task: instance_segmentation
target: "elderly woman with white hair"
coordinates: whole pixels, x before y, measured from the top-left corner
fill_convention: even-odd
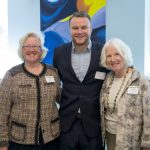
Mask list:
[[[103,141],[107,140],[106,141],[107,149],[110,150],[150,150],[150,84],[144,75],[143,75],[133,67],[133,61],[131,51],[129,47],[121,40],[116,38],[114,38],[107,41],[104,46],[102,50],[101,57],[101,65],[105,67],[111,71],[107,75],[105,80],[100,94],[101,112],[101,123],[102,127]]]
[[[57,150],[58,146],[59,128],[59,119],[57,106],[55,102],[59,99],[60,94],[59,77],[56,69],[41,62],[41,60],[45,57],[47,49],[43,46],[44,38],[35,33],[31,32],[21,38],[19,44],[19,56],[24,62],[8,70],[2,81],[0,85],[0,150],[40,150]]]

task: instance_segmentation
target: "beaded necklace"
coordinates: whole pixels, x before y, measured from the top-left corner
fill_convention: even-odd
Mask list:
[[[113,113],[115,111],[116,107],[116,101],[123,87],[124,87],[125,81],[127,77],[128,71],[129,73],[129,68],[128,68],[123,78],[122,82],[118,91],[115,97],[113,105],[113,109],[111,113]],[[112,78],[108,87],[107,100],[107,109],[108,109],[112,110],[110,109],[109,100],[109,96],[111,87],[113,83],[115,77],[114,72]]]

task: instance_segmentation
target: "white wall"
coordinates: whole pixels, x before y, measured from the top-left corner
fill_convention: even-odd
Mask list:
[[[150,0],[145,0],[145,57],[144,61],[145,59],[144,70],[145,74],[149,77],[150,80],[150,66],[149,68],[150,64]]]
[[[13,66],[18,64],[22,62],[18,56],[17,53],[18,43],[20,38],[26,33],[32,31],[36,32],[40,32],[40,0],[8,0],[8,40],[9,44],[6,49],[0,50],[2,59],[0,59],[0,78],[2,78],[7,70]]]
[[[145,24],[145,0],[107,0],[106,11],[106,38],[109,39],[113,37],[117,37],[120,38],[129,45],[132,51],[134,60],[134,64],[136,68],[142,72],[144,72],[144,52],[145,48],[144,45],[145,33],[144,35],[145,29],[144,30]]]
[[[10,45],[16,47],[18,43],[18,42],[22,35],[23,35],[27,32],[33,31],[38,32],[40,31],[40,0],[8,0],[8,33]]]

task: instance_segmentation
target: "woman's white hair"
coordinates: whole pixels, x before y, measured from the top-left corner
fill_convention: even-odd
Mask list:
[[[117,38],[113,38],[109,40],[108,40],[105,44],[102,49],[101,56],[101,65],[107,68],[107,69],[111,69],[107,66],[106,61],[106,49],[109,47],[111,47],[115,49],[123,58],[125,62],[126,66],[130,67],[133,66],[133,60],[131,51],[129,46],[126,44],[121,40]]]
[[[22,53],[22,49],[24,45],[24,44],[29,37],[33,37],[37,38],[40,42],[40,46],[42,51],[41,61],[46,55],[48,50],[44,45],[44,36],[41,32],[41,34],[38,34],[34,32],[28,32],[30,33],[26,33],[19,41],[18,54],[18,55],[24,62],[23,54]]]

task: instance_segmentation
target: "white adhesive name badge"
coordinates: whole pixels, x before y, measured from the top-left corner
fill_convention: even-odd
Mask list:
[[[127,93],[130,94],[134,94],[135,95],[139,93],[139,86],[129,86]]]
[[[49,83],[54,83],[55,81],[54,77],[52,76],[45,76],[46,82]]]
[[[105,72],[101,72],[97,71],[95,75],[95,79],[99,79],[104,80],[106,75],[106,73]]]

